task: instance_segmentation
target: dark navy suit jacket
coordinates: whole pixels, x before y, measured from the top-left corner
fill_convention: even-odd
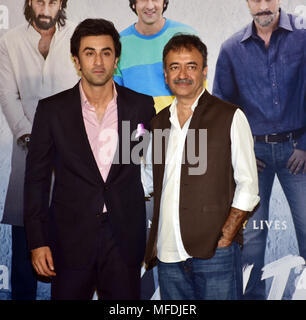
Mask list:
[[[125,144],[129,141],[131,150],[139,141],[133,141],[126,135],[122,138],[122,121],[130,121],[130,133],[136,130],[138,123],[143,123],[146,129],[155,113],[154,104],[152,97],[137,93],[129,89],[116,85],[118,112],[118,130],[119,138],[117,150],[120,162],[112,164],[107,180],[103,181],[88,140],[82,115],[79,83],[73,88],[39,101],[34,121],[26,164],[24,203],[24,218],[29,250],[43,246],[50,246],[53,253],[54,263],[69,267],[86,268],[91,262],[96,251],[96,241],[99,230],[99,219],[105,203],[107,208],[111,225],[116,241],[127,264],[133,266],[139,265],[143,259],[146,239],[146,218],[143,188],[141,182],[140,165],[134,163],[126,164],[122,163],[122,148],[129,151]],[[50,182],[53,170],[55,178],[51,201],[49,201]]]

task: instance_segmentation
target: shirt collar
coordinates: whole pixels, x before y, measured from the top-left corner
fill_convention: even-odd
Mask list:
[[[243,42],[250,38],[253,34],[253,32],[254,22],[253,22],[248,25],[247,26],[243,37],[240,42]]]
[[[280,9],[280,16],[279,21],[278,28],[282,28],[289,31],[293,31],[293,29],[288,14],[284,11]],[[244,35],[240,42],[243,42],[253,36],[257,37],[256,29],[254,21],[252,21],[246,28]]]
[[[82,84],[80,80],[79,84],[79,88],[80,92],[81,102],[82,108],[94,109],[94,107],[90,104],[82,87]],[[113,98],[110,103],[116,103],[117,99],[117,92],[116,87],[113,80],[113,90],[114,94]]]
[[[145,35],[138,32],[135,26],[136,24],[136,23],[132,25],[132,30],[135,35],[140,38],[146,39],[147,40],[151,40],[158,37],[162,34],[169,28],[170,20],[169,20],[164,17],[163,17],[165,20],[165,22],[161,30],[154,34],[150,35]]]
[[[282,10],[280,8],[280,15],[279,26],[277,27],[282,28],[289,31],[293,31],[292,25],[288,14]]]
[[[177,119],[177,99],[176,96],[172,103],[169,109],[170,113],[170,120],[173,124],[174,119]],[[205,89],[204,86],[202,91],[197,98],[191,107],[193,113],[198,104],[198,102],[200,98],[203,94],[205,91]]]

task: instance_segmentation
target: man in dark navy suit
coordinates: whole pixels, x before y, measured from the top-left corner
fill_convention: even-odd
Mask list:
[[[113,75],[121,50],[119,35],[111,22],[101,19],[87,19],[79,24],[71,39],[71,52],[82,75],[80,82],[73,88],[40,101],[35,116],[26,166],[25,187],[25,226],[33,265],[38,274],[52,278],[51,299],[91,299],[95,289],[101,299],[140,299],[140,275],[141,265],[144,255],[146,230],[145,225],[145,204],[139,162],[131,152],[137,143],[135,136],[127,138],[128,132],[135,132],[138,127],[149,128],[149,123],[155,112],[153,98],[114,84]],[[49,207],[49,185],[52,169],[55,174],[55,179],[51,202]],[[124,145],[127,140],[130,148]]]

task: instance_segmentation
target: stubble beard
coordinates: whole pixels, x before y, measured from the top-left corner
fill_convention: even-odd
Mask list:
[[[100,87],[104,86],[107,83],[113,78],[113,73],[108,73],[110,74],[106,74],[102,79],[98,80],[97,78],[96,80],[94,76],[83,74],[84,77],[89,84],[93,86]]]
[[[254,14],[252,15],[255,22],[256,22],[262,27],[267,27],[271,25],[275,20],[277,16],[278,10],[276,12],[265,15],[260,15]]]

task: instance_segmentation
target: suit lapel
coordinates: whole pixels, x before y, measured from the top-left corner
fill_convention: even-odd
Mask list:
[[[78,145],[77,147],[78,153],[82,160],[87,163],[90,168],[94,173],[100,183],[105,183],[101,175],[93,153],[87,135],[82,112],[81,100],[79,88],[79,83],[71,90],[71,98],[70,102],[73,108],[69,108],[69,116],[71,121],[74,139]],[[129,107],[129,102],[127,97],[124,92],[123,88],[115,84],[117,92],[118,134],[118,139],[117,148],[106,182],[108,182],[115,178],[119,173],[122,166],[121,162],[122,158],[122,152],[124,143],[122,133],[122,121],[128,121],[130,129],[136,128],[137,124],[135,125],[136,115],[133,111],[134,109]],[[125,138],[125,141],[130,140],[130,136]]]
[[[74,143],[77,143],[79,152],[79,155],[85,163],[87,163],[90,168],[94,173],[99,183],[104,183],[103,179],[101,175],[93,153],[87,135],[83,117],[82,110],[80,93],[79,88],[79,83],[72,89],[71,102],[72,107],[73,108],[69,109],[71,122],[73,126]]]
[[[119,173],[122,166],[122,159],[126,158],[126,154],[124,158],[122,154],[124,148],[128,153],[129,161],[131,161],[130,156],[130,150],[127,149],[127,146],[124,146],[126,140],[130,141],[131,135],[131,131],[129,136],[126,135],[126,132],[122,133],[122,125],[123,121],[127,121],[129,125],[129,129],[132,129],[134,124],[136,114],[133,113],[134,108],[129,107],[129,102],[127,97],[124,92],[124,89],[115,83],[116,88],[117,92],[117,103],[118,125],[118,140],[117,147],[113,162],[112,164],[106,181],[108,182],[115,178]],[[123,135],[125,139],[123,141]]]

